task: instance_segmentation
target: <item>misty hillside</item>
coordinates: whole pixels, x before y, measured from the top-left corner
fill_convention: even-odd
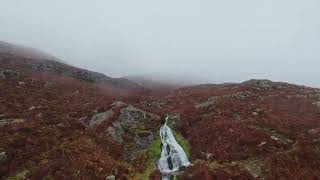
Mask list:
[[[16,45],[9,43],[1,41],[0,42],[0,54],[3,56],[14,57],[18,58],[21,57],[29,59],[44,59],[58,61],[62,61],[52,55],[48,54],[36,49],[29,47],[18,45]]]
[[[167,175],[162,174],[157,163],[163,156],[163,147],[159,131],[164,127],[163,120],[168,115],[165,123],[190,162],[189,167],[180,166],[175,178],[182,179],[316,179],[320,176],[320,89],[269,80],[250,80],[240,83],[194,85],[190,86],[164,81],[147,80],[152,78],[145,77],[122,79],[108,77],[103,74],[71,66],[55,61],[40,59],[33,59],[22,56],[9,56],[5,53],[0,54],[0,179],[7,179],[161,179]],[[174,159],[167,162],[173,166],[173,162],[179,162]],[[148,91],[141,86],[149,86]]]
[[[134,89],[139,90],[137,89],[144,90],[141,86],[124,78],[112,78],[100,73],[78,68],[68,65],[50,55],[47,55],[38,50],[31,48],[26,48],[21,46],[5,43],[0,43],[0,63],[2,68],[10,68],[32,72],[37,72],[45,74],[49,74],[65,76],[75,78],[83,81],[101,84],[111,86],[117,88]]]
[[[283,1],[275,0],[260,1],[250,0],[232,1],[210,0],[203,1],[169,0],[154,1],[146,0],[123,1],[35,0],[1,0],[0,15],[0,180],[320,180],[320,0]]]
[[[186,86],[190,86],[195,84],[196,83],[191,80],[190,80],[186,77],[181,77],[173,75],[162,75],[148,74],[150,75],[144,74],[146,75],[137,75],[125,76],[124,78],[128,79],[150,90],[153,90],[158,92],[162,90],[163,93],[176,89]]]

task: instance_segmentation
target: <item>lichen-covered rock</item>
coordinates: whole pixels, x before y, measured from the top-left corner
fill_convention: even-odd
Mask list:
[[[45,81],[44,87],[46,88],[50,88],[56,85],[55,84],[54,82],[47,81],[46,83]]]
[[[238,99],[245,99],[253,95],[252,94],[250,91],[242,91],[237,93],[236,93],[231,96],[234,97]]]
[[[0,74],[0,81],[2,78],[2,80],[6,79],[6,77],[1,71]]]
[[[0,115],[0,119],[6,118],[5,117],[5,115],[1,114]]]
[[[2,163],[6,162],[7,158],[6,152],[0,152],[0,163]]]
[[[124,131],[128,133],[130,136],[134,137],[137,129],[144,129],[143,125],[145,120],[147,119],[147,115],[148,113],[135,107],[131,105],[121,109],[120,114],[117,121],[112,124],[107,130],[109,134],[113,139],[115,141],[119,143],[122,143],[122,136],[124,133]]]
[[[218,97],[214,96],[207,99],[207,100],[201,103],[196,105],[195,108],[198,109],[204,108],[214,105],[215,102]]]
[[[154,138],[153,133],[150,131],[140,131],[136,132],[135,140],[136,144],[136,148],[138,149],[142,149],[146,148],[153,142]]]
[[[19,84],[17,85],[21,86],[25,86],[26,84],[26,82],[21,81],[17,83]]]
[[[289,84],[281,82],[275,82],[265,79],[260,79],[262,80],[258,79],[259,80],[255,79],[251,79],[251,80],[246,81],[241,84],[250,85],[252,85],[260,89],[268,90],[273,89],[283,89],[288,87],[289,85]]]
[[[1,119],[0,122],[0,127],[3,126],[11,124],[16,124],[25,122],[25,120],[23,119]]]
[[[120,114],[115,122],[113,122],[111,126],[108,127],[106,131],[109,136],[116,142],[120,144],[132,144],[129,146],[125,146],[125,150],[124,157],[126,160],[130,161],[136,153],[142,149],[146,148],[154,141],[155,135],[153,131],[156,127],[152,127],[153,121],[160,118],[158,116],[148,112],[144,111],[133,106],[129,104],[129,106],[124,107],[120,110]]]
[[[139,109],[131,105],[129,105],[129,106],[122,109],[119,118],[120,121],[126,124],[131,125],[135,124],[135,122],[146,118],[146,112]]]
[[[114,101],[111,105],[112,107],[116,107],[117,108],[127,106],[127,104],[122,101]]]
[[[110,118],[114,115],[114,112],[112,110],[108,110],[108,111],[100,113],[95,114],[91,119],[89,122],[89,126],[94,127],[92,126],[96,126],[100,124],[104,121],[109,119]]]
[[[120,144],[123,143],[123,139],[122,136],[124,133],[124,131],[121,126],[119,122],[114,122],[112,126],[108,127],[107,131],[108,133],[114,141]]]
[[[109,175],[111,176],[107,176],[106,179],[107,180],[115,180],[116,179],[114,175]]]
[[[156,108],[162,108],[166,105],[165,104],[164,102],[156,101],[142,101],[140,102],[143,106],[147,107]]]
[[[8,69],[0,69],[0,78],[3,79],[15,79],[20,80],[22,77],[22,73],[20,71]]]
[[[315,105],[320,108],[320,101],[316,101],[318,102],[314,102],[313,105]]]

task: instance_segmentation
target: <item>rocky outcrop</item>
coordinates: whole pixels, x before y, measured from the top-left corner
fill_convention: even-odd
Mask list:
[[[87,70],[74,67],[57,61],[44,59],[32,59],[20,57],[21,58],[14,58],[10,59],[0,58],[0,64],[14,69],[18,69],[23,71],[28,70],[26,71],[38,72],[49,73],[51,74],[65,76],[88,82],[101,84],[119,88],[127,89],[144,90],[144,88],[137,84],[126,79],[122,78],[112,78],[100,73]],[[4,77],[2,71],[0,73],[0,78]],[[1,71],[1,67],[0,70]]]
[[[107,120],[113,116],[114,114],[115,113],[111,110],[108,110],[108,111],[95,114],[91,119],[89,122],[89,126],[91,127],[100,125],[103,122]]]
[[[214,105],[215,102],[218,97],[216,96],[214,96],[207,99],[207,100],[201,103],[196,105],[195,108],[197,109],[206,108],[210,106]]]
[[[6,152],[0,152],[0,164],[6,162],[7,158]]]
[[[154,136],[152,131],[151,130],[147,131],[149,130],[139,130],[141,131],[136,131],[134,141],[135,139],[136,144],[136,148],[139,149],[144,149],[148,147],[153,141],[155,137]]]
[[[243,100],[252,96],[254,94],[249,91],[241,91],[233,94],[229,94],[220,96],[215,96],[209,97],[206,101],[202,102],[201,103],[194,106],[196,109],[200,109],[205,108],[212,106],[219,100],[223,98],[234,98]]]
[[[0,67],[0,79],[13,79],[20,80],[22,77],[22,73],[20,71],[8,69],[1,69]]]
[[[147,118],[147,112],[146,112],[135,107],[131,105],[129,105],[121,110],[121,113],[119,117],[119,121],[123,124],[122,125],[128,128],[136,128],[138,125],[139,127],[139,122],[140,122]]]
[[[111,176],[108,176],[107,175],[106,180],[115,180],[117,178],[113,175],[109,175]]]
[[[119,122],[115,122],[111,125],[113,126],[108,127],[107,131],[109,135],[114,141],[120,144],[124,143],[123,142],[123,138],[122,137],[124,134],[125,133],[123,129],[122,128],[121,124]]]
[[[238,99],[245,99],[253,95],[254,94],[249,91],[241,91],[239,92],[238,92],[234,94],[233,94],[230,96]]]
[[[165,104],[164,102],[156,101],[142,101],[140,102],[143,106],[147,107],[158,108],[162,108],[166,105]]]
[[[129,104],[129,106],[124,107],[120,110],[120,114],[115,122],[113,122],[111,126],[108,127],[106,131],[109,137],[111,137],[116,143],[121,144],[131,144],[130,146],[126,146],[126,148],[124,156],[126,160],[130,161],[134,155],[136,153],[140,150],[148,147],[154,140],[155,136],[153,130],[152,123],[153,125],[155,120],[160,119],[157,115],[144,111],[133,106]]]
[[[289,84],[281,82],[275,82],[265,79],[252,79],[247,81],[246,81],[241,84],[246,85],[248,85],[256,87],[256,88],[264,90],[279,89],[287,88],[289,85]]]
[[[127,104],[121,101],[115,101],[110,105],[114,108],[117,108],[122,107],[127,105]]]
[[[89,82],[98,82],[96,83],[102,82],[106,80],[106,78],[110,79],[112,78],[107,77],[104,75],[100,73],[95,73],[90,71],[84,70],[80,70],[82,71],[76,71],[70,74],[70,76],[74,77],[74,78]]]
[[[320,107],[320,101],[316,101],[318,102],[314,102],[313,105],[316,105],[319,109]]]
[[[25,122],[25,120],[23,119],[0,119],[0,127],[3,126],[9,125],[12,124],[16,124]]]

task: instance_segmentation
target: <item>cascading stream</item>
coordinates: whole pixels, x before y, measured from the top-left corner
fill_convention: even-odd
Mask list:
[[[160,171],[163,175],[163,180],[169,179],[171,175],[175,175],[179,172],[180,168],[189,166],[190,164],[186,154],[183,149],[176,140],[171,130],[167,125],[168,116],[166,119],[165,123],[160,129],[160,137],[162,142],[162,146],[161,157],[158,162],[158,167]]]

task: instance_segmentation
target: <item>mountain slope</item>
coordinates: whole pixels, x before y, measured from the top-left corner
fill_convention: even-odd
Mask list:
[[[319,168],[320,164],[320,90],[312,88],[285,83],[266,80],[252,80],[237,84],[203,85],[182,88],[161,99],[148,99],[149,102],[155,101],[162,107],[148,106],[149,111],[169,112],[179,115],[180,121],[176,122],[176,127],[191,145],[191,160],[195,165],[188,169],[186,173],[179,175],[181,179],[251,179],[316,179],[320,174]]]
[[[19,45],[16,45],[9,43],[1,41],[0,42],[0,54],[2,54],[2,56],[13,57],[18,58],[37,59],[45,59],[49,60],[62,61],[52,55],[49,54],[33,48]]]
[[[151,89],[151,93],[135,83],[125,79],[111,78],[99,73],[81,69],[50,60],[8,56],[4,52],[0,59],[0,179],[12,178],[55,179],[161,179],[161,175],[157,169],[156,162],[160,157],[161,145],[159,134],[160,123],[164,115],[170,114],[169,125],[178,141],[190,156],[189,160],[194,165],[180,172],[178,179],[317,179],[320,175],[320,89],[267,80],[250,80],[242,83],[222,84],[204,84],[171,89],[162,95],[157,88]]]
[[[143,90],[143,88],[137,84],[126,79],[122,78],[112,78],[100,73],[78,68],[68,65],[58,61],[55,57],[46,54],[34,49],[13,45],[8,43],[0,42],[0,63],[2,67],[6,67],[10,69],[21,70],[31,73],[38,73],[51,74],[61,76],[66,76],[89,82],[96,83],[113,87],[117,88],[128,89]]]

